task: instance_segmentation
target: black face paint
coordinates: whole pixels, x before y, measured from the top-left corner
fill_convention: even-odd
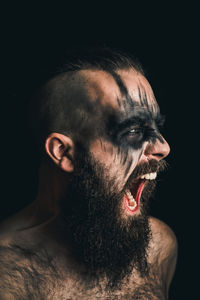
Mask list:
[[[108,130],[110,138],[113,144],[119,147],[135,150],[141,149],[144,142],[151,142],[152,144],[156,143],[157,138],[162,144],[164,141],[158,130],[158,126],[160,129],[162,118],[159,112],[154,118],[146,111],[142,108],[135,105],[135,108],[131,117],[125,119],[120,121],[112,119],[112,122],[109,123],[110,127]]]
[[[122,147],[124,153],[122,161],[122,165],[126,163],[128,154],[127,149],[137,150],[141,149],[144,142],[151,142],[153,145],[157,139],[162,143],[165,143],[159,131],[160,128],[163,123],[163,118],[160,113],[157,105],[153,103],[150,106],[145,89],[142,84],[138,85],[138,101],[134,100],[129,94],[127,88],[124,83],[119,74],[114,71],[110,73],[113,77],[120,90],[122,97],[121,99],[117,98],[117,103],[121,114],[118,118],[116,113],[111,116],[109,116],[109,120],[107,122],[107,139],[111,141],[118,149],[118,154],[122,153]]]
[[[105,138],[112,143],[116,150],[117,154],[120,158],[120,162],[122,166],[125,166],[124,176],[126,177],[129,173],[134,160],[139,161],[143,151],[143,145],[146,141],[154,145],[158,139],[161,143],[165,143],[159,131],[164,122],[164,117],[160,113],[159,108],[156,103],[149,104],[145,90],[142,86],[138,88],[138,93],[139,99],[135,100],[130,96],[126,87],[118,74],[113,74],[113,75],[120,90],[123,98],[117,98],[117,103],[119,108],[119,112],[113,111],[114,114],[108,115],[106,126],[106,134]]]
[[[120,75],[113,71],[111,74],[115,80],[120,90],[121,94],[123,97],[121,101],[118,98],[117,101],[118,105],[121,110],[123,108],[125,112],[129,112],[128,111],[133,109],[134,108],[134,104],[128,92],[127,88],[124,83],[120,76]]]
[[[82,115],[86,115],[85,120],[89,122],[83,122],[84,130],[79,131],[79,140],[82,140],[81,144],[85,147],[88,145],[87,149],[89,149],[90,142],[98,139],[101,145],[102,151],[106,152],[110,151],[110,155],[119,155],[121,165],[125,167],[125,176],[127,176],[130,171],[134,159],[138,161],[142,153],[142,147],[145,142],[151,142],[153,145],[158,139],[161,143],[165,142],[159,132],[159,129],[163,122],[163,118],[159,111],[157,104],[149,104],[145,90],[142,85],[138,87],[138,97],[137,101],[130,96],[127,89],[120,76],[116,73],[112,71],[112,75],[116,82],[122,94],[122,99],[117,98],[116,100],[120,109],[119,111],[114,110],[110,105],[102,106],[99,98],[98,100],[89,103],[84,107],[91,107],[89,113],[83,109]],[[110,141],[112,145],[109,149],[105,147],[104,140]],[[85,132],[89,135],[84,134]]]
[[[129,158],[125,171],[125,174],[123,175],[127,176],[131,168],[133,162],[132,158]]]

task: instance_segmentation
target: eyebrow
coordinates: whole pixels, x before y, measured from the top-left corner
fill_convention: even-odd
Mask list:
[[[136,124],[140,125],[144,125],[145,121],[146,123],[146,118],[142,118],[137,116],[133,116],[131,117],[126,119],[117,124],[117,130],[120,131],[131,126],[132,125],[136,125]]]
[[[150,125],[152,122],[153,121],[155,122],[156,126],[161,127],[163,126],[165,119],[165,117],[158,112],[157,113],[155,116],[152,116],[148,113],[143,112],[143,114],[138,116],[132,116],[128,118],[123,120],[120,122],[116,124],[116,128],[115,131],[116,133],[120,132],[125,129],[131,126],[132,125],[138,125],[143,126]]]

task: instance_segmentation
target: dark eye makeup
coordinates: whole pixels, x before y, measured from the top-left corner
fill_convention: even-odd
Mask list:
[[[159,131],[162,126],[163,126],[165,118],[160,113],[155,116],[144,115],[142,116],[134,116],[123,121],[117,124],[116,123],[115,129],[112,133],[112,137],[118,145],[120,144],[132,147],[136,149],[139,149],[145,141],[150,141],[154,143],[157,139],[161,139]]]
[[[146,141],[149,141],[156,138],[156,129],[153,128],[148,126],[136,126],[138,125],[128,128],[119,135],[119,140],[123,142],[123,140],[124,140],[131,144],[132,143],[136,144],[138,141],[138,143],[142,143]]]

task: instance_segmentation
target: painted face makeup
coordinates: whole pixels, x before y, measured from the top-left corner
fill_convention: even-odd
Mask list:
[[[137,165],[144,150],[144,145],[147,143],[155,144],[158,139],[160,143],[165,143],[159,131],[164,123],[164,118],[160,113],[158,105],[155,101],[150,102],[143,86],[138,86],[138,96],[137,100],[132,98],[129,94],[126,87],[119,76],[115,74],[116,80],[120,89],[122,94],[122,98],[117,100],[119,110],[118,114],[113,114],[109,119],[107,126],[107,131],[108,133],[107,138],[114,146],[117,150],[117,154],[121,157],[121,165],[125,170],[124,177],[126,178],[131,171],[132,166]],[[154,181],[157,175],[156,170],[152,170],[150,169],[148,173],[141,174],[142,177],[134,178],[135,180],[129,188],[125,190],[124,201],[124,206],[128,214],[134,214],[138,211],[140,204],[140,200],[142,193],[147,181]]]
[[[119,172],[118,177],[124,183],[124,187],[119,185],[119,189],[124,189],[124,202],[123,206],[126,210],[126,213],[133,215],[139,210],[140,204],[140,200],[142,193],[147,181],[155,181],[157,169],[149,169],[147,173],[139,174],[142,176],[147,174],[146,178],[132,177],[132,184],[125,188],[126,184],[138,163],[143,152],[145,144],[150,142],[153,144],[159,134],[154,123],[155,122],[146,110],[142,109],[136,105],[138,115],[134,113],[126,118],[119,118],[115,115],[111,115],[108,124],[107,131],[107,135],[100,139],[101,143],[101,148],[96,152],[102,152],[103,154],[99,159],[94,149],[93,151],[94,157],[103,164],[105,164],[105,168],[110,169],[111,174],[116,175],[116,172]],[[104,145],[109,144],[109,147]],[[123,174],[123,177],[120,175]]]
[[[120,209],[122,209],[123,218],[129,215],[133,215],[142,213],[142,197],[149,184],[153,185],[157,174],[158,168],[150,168],[142,173],[135,175],[134,171],[140,164],[140,159],[144,151],[145,147],[148,143],[155,144],[158,139],[160,143],[165,143],[159,132],[159,128],[163,123],[164,119],[159,112],[159,108],[154,98],[153,93],[145,78],[131,70],[125,74],[120,75],[116,72],[112,72],[94,71],[82,73],[80,82],[82,85],[77,89],[77,85],[73,88],[77,93],[72,95],[74,100],[70,102],[73,107],[70,111],[74,112],[70,116],[71,120],[72,136],[79,152],[84,149],[92,155],[97,164],[99,163],[104,169],[111,181],[115,178],[116,193],[120,195]],[[63,103],[70,94],[66,92]],[[126,76],[130,76],[129,81],[126,81]]]

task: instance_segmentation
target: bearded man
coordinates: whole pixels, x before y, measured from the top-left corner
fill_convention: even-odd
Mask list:
[[[163,159],[169,154],[169,146],[159,130],[163,122],[156,99],[140,64],[130,56],[105,48],[83,52],[70,57],[62,67],[32,97],[30,120],[40,153],[40,166],[38,192],[36,200],[22,211],[4,221],[1,225],[0,263],[1,267],[0,282],[0,295],[2,300],[10,299],[93,299],[167,299],[169,287],[174,273],[177,256],[177,244],[175,235],[169,227],[161,221],[148,215],[148,200],[155,186],[156,176],[167,166]]]

